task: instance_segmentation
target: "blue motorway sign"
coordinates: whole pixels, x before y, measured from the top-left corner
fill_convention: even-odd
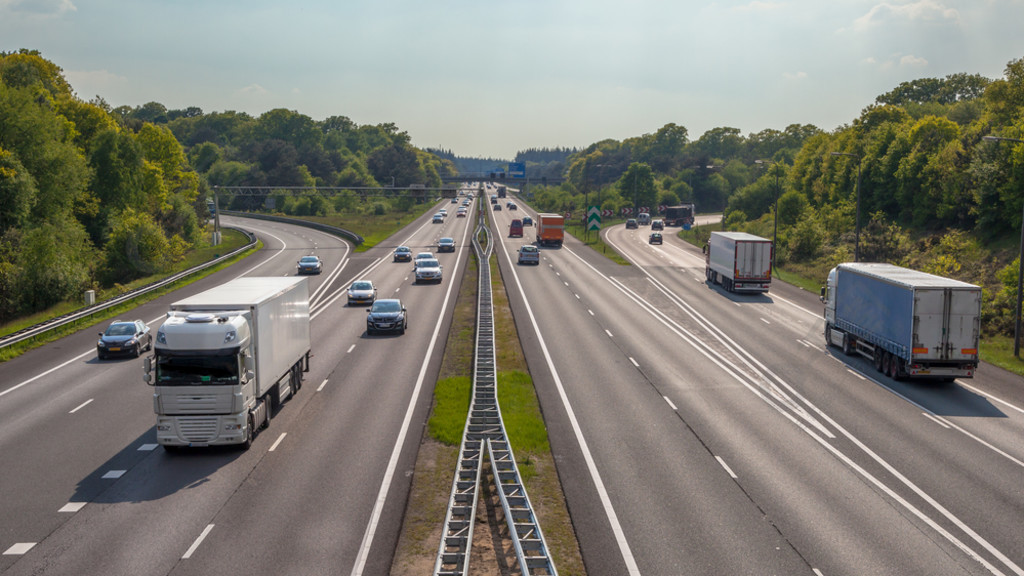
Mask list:
[[[510,177],[515,178],[525,178],[525,163],[519,162],[510,162],[508,165],[508,173]]]

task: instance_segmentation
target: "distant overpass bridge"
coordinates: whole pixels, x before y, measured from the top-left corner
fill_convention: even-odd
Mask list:
[[[446,183],[456,182],[461,183],[468,183],[479,182],[501,184],[514,187],[532,185],[555,185],[560,184],[565,181],[565,177],[517,178],[508,178],[505,173],[494,172],[496,173],[469,173],[452,176],[443,176],[442,181]]]

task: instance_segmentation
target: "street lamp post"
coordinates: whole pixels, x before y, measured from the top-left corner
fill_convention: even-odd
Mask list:
[[[772,260],[772,274],[777,276],[775,268],[775,255],[777,251],[778,208],[779,192],[779,184],[778,163],[771,160],[755,160],[755,164],[770,164],[774,166],[775,170],[775,200],[774,204],[773,231]]]
[[[858,171],[857,175],[856,190],[855,241],[855,262],[859,262],[859,250],[860,220],[860,199],[861,177],[861,161],[862,157],[858,155],[850,153],[831,152],[831,156],[844,156],[854,158],[857,160]]]
[[[1022,285],[1024,285],[1024,208],[1022,208],[1021,239],[1020,249],[1018,263],[1018,284],[1015,305],[1014,355],[1016,358],[1020,358],[1021,322],[1021,313]],[[991,142],[995,142],[1004,141],[1024,144],[1024,140],[1012,138],[992,136],[984,136],[983,140]]]

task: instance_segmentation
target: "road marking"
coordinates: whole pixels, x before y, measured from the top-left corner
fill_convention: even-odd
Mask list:
[[[139,451],[152,451],[156,449],[158,445],[159,444],[151,443],[146,443],[148,444],[143,444],[136,450]]]
[[[822,572],[818,569],[814,568],[812,570],[816,576],[824,576]]]
[[[563,282],[566,287],[570,286],[569,285],[569,283],[567,282]]]
[[[613,337],[612,333],[608,330],[606,329],[605,331],[606,333],[610,338]]]
[[[274,451],[287,435],[287,433],[282,433],[279,437],[269,449],[270,452]]]
[[[215,524],[209,524],[197,538],[182,557],[182,559],[189,559],[212,530]]]
[[[639,368],[639,364],[638,363],[633,357],[629,357],[630,362],[637,368]]]
[[[947,424],[941,419],[926,412],[921,413],[927,418],[933,421],[944,428],[949,429],[952,427]]]
[[[101,477],[104,479],[118,479],[126,473],[126,470],[110,470]]]
[[[716,459],[719,463],[725,470],[729,474],[732,479],[738,479],[737,475],[734,473],[721,457],[715,456]]]
[[[347,351],[347,353],[351,353],[354,349],[356,346],[356,344],[352,344]]]
[[[17,543],[13,545],[4,552],[3,555],[23,555],[36,545],[35,541],[30,543]]]
[[[771,322],[764,318],[760,318],[760,320],[766,324],[771,324]]]
[[[663,396],[663,398],[672,409],[674,411],[678,411],[677,407],[667,396]]]
[[[810,343],[802,339],[797,339],[796,341],[805,347],[811,347]]]
[[[861,374],[853,369],[847,368],[847,370],[849,373],[862,380],[866,380],[866,378]]]
[[[92,402],[93,402],[93,399],[89,399],[80,405],[69,412],[69,414],[73,414],[75,413],[82,408],[83,408]]]
[[[979,389],[958,380],[957,382],[962,386],[978,394],[991,399],[1019,412],[1024,413],[1024,408],[1019,407]]]
[[[320,386],[316,389],[316,392],[319,392],[323,390],[326,385],[328,381],[328,379],[324,379]]]
[[[86,506],[87,502],[69,502],[62,507],[58,512],[67,513],[73,513],[77,512]]]
[[[588,312],[591,316],[595,316],[594,312],[590,309],[587,310]]]
[[[578,293],[574,293],[574,296],[579,300],[581,299],[580,295]]]

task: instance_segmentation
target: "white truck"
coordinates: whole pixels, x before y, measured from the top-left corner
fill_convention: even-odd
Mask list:
[[[707,280],[721,285],[730,292],[768,292],[771,284],[773,244],[770,240],[746,233],[712,231],[708,241],[704,247]]]
[[[272,409],[301,388],[303,373],[309,371],[310,341],[310,308],[308,283],[305,277],[243,277],[174,303],[154,340],[154,354],[144,360],[144,380],[154,388],[153,402],[157,420],[157,442],[170,452],[180,447],[240,444],[246,449],[250,447],[257,429],[268,427]]]
[[[844,263],[831,270],[821,296],[824,306],[826,344],[839,347],[847,354],[861,354],[873,362],[877,370],[896,379],[904,377],[936,378],[949,381],[959,377],[971,378],[978,367],[982,288],[971,284],[889,264],[877,263]]]

